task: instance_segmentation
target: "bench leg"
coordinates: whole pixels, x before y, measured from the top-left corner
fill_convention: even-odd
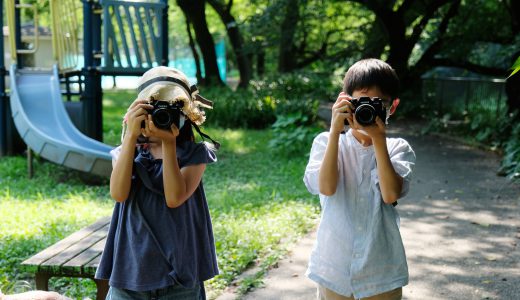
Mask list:
[[[35,277],[36,284],[36,288],[39,290],[48,291],[48,282],[51,276],[48,273],[36,272]]]
[[[94,279],[95,282],[97,287],[97,291],[96,300],[105,300],[109,289],[108,280],[106,280]]]

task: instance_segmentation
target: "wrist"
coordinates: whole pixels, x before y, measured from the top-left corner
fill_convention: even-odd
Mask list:
[[[176,146],[176,138],[167,138],[162,140],[162,144],[163,146],[174,147]]]
[[[331,127],[329,131],[329,134],[332,136],[338,136],[338,138],[341,133],[343,131],[334,127]]]
[[[386,137],[384,135],[380,136],[379,135],[377,136],[372,138],[372,142],[375,148],[385,148],[387,147],[386,142]]]

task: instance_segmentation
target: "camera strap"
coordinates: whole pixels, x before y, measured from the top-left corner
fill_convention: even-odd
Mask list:
[[[198,125],[197,125],[194,123],[192,123],[192,125],[202,138],[205,142],[205,138],[209,139],[217,150],[220,148],[220,143],[214,140],[208,135],[202,132]]]

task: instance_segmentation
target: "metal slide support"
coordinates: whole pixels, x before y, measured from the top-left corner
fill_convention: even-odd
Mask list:
[[[0,157],[23,153],[25,149],[25,146],[15,127],[11,114],[9,96],[6,92],[5,77],[9,75],[5,67],[4,55],[0,55]],[[0,24],[3,24],[4,12],[7,14],[12,14],[16,16],[18,26],[12,26],[19,29],[16,31],[10,30],[10,35],[13,34],[16,38],[15,44],[21,48],[20,21],[20,17],[19,10],[15,9],[17,3],[13,0],[7,0],[11,1],[12,5],[6,7],[6,10],[10,8],[14,11],[4,11],[4,1],[0,1]],[[0,53],[4,53],[4,39],[3,34],[0,37]],[[22,55],[17,58],[22,61]],[[15,56],[16,54],[16,47],[10,47],[15,49]],[[14,36],[10,41],[15,41]],[[11,80],[14,80],[14,74]]]
[[[12,119],[8,115],[9,110],[7,106],[8,106],[8,101],[5,88],[5,81],[6,71],[5,66],[4,55],[0,55],[0,157],[6,156],[8,151],[7,146],[7,123]],[[0,1],[0,24],[3,24],[4,5],[4,1]],[[3,34],[0,37],[0,53],[4,53],[4,39]]]
[[[92,0],[83,0],[84,27],[84,66],[82,73],[85,79],[85,89],[81,97],[83,104],[83,115],[85,134],[90,137],[102,142],[102,95],[101,74],[98,69],[101,60],[97,57],[101,49],[101,16],[93,11],[98,9],[98,3]]]
[[[162,0],[162,1],[165,5],[165,6],[162,11],[161,37],[162,41],[162,52],[161,65],[166,66],[168,66],[169,61],[168,58],[169,49],[168,44],[169,46],[168,40],[169,42],[168,35],[168,0]]]
[[[15,8],[15,13],[14,11],[15,17],[15,40],[16,50],[24,48],[22,47],[21,30],[21,12],[20,10]],[[23,55],[17,55],[16,62],[20,69],[24,66],[23,61]],[[19,4],[20,0],[15,0],[15,7]]]

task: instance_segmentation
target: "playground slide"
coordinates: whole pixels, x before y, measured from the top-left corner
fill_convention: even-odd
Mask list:
[[[10,72],[11,92],[10,100],[12,115],[17,129],[25,143],[36,153],[52,162],[81,171],[103,176],[109,176],[112,169],[110,151],[112,147],[90,138],[81,133],[73,124],[66,111],[61,96],[58,71],[56,66],[50,71],[33,71],[17,70],[16,65],[12,64]]]

